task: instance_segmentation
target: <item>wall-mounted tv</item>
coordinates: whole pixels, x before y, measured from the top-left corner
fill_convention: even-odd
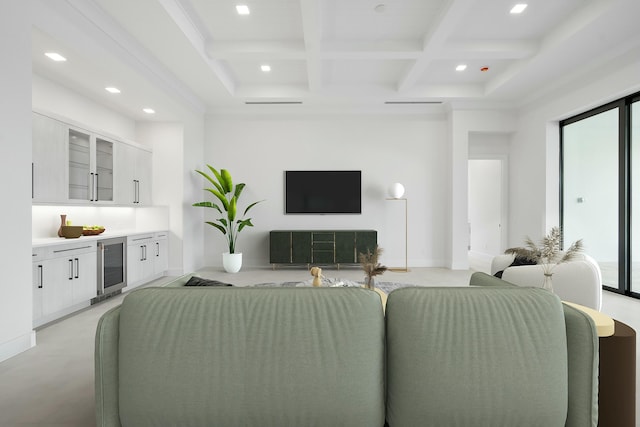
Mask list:
[[[303,171],[285,171],[285,214],[361,214],[361,171],[349,170],[338,170],[324,171],[307,170]]]

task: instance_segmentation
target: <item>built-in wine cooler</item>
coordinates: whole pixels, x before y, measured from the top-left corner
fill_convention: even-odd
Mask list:
[[[97,296],[93,302],[97,302],[121,292],[126,285],[126,237],[116,238],[106,239],[98,241],[97,260],[98,269],[97,270]]]

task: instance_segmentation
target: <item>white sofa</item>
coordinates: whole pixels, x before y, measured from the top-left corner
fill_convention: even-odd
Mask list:
[[[600,311],[602,298],[602,277],[600,269],[596,261],[591,257],[585,254],[578,254],[574,260],[557,265],[553,268],[553,290],[562,300],[582,305]],[[491,275],[503,270],[502,279],[519,286],[542,287],[544,278],[542,265],[525,265],[508,267],[514,260],[514,255],[500,255],[493,258],[491,268]]]

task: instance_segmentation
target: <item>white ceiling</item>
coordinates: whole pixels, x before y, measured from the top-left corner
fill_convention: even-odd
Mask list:
[[[513,0],[31,0],[34,29],[32,48],[34,72],[68,87],[138,120],[151,118],[140,111],[147,106],[157,109],[156,120],[172,119],[176,104],[201,113],[271,111],[285,107],[305,111],[416,111],[432,107],[421,103],[454,103],[511,108],[551,93],[561,86],[584,80],[591,73],[602,72],[640,54],[639,0],[528,0],[529,6],[521,15],[510,15]],[[63,63],[54,63],[43,55],[52,49],[69,59]],[[239,16],[234,7],[241,2],[251,8],[250,16]],[[112,84],[123,92],[112,96],[103,89]],[[273,70],[266,74],[259,69],[261,64],[269,64]],[[293,106],[252,104],[300,102]],[[457,64],[468,64],[465,72],[454,71]]]

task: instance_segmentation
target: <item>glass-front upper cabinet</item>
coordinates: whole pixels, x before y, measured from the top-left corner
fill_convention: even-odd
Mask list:
[[[96,188],[95,201],[113,201],[113,186],[114,182],[113,175],[114,167],[113,142],[100,138],[96,138],[96,165],[95,169],[96,183]]]
[[[113,147],[114,143],[81,130],[69,128],[68,135],[68,157],[69,161],[68,172],[69,199],[73,201],[81,201],[98,202],[102,201],[113,202]]]

